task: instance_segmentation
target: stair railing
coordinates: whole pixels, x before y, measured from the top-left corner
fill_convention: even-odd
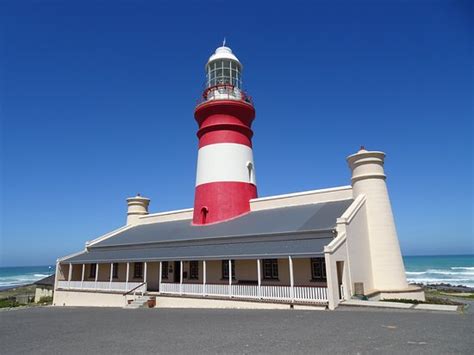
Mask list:
[[[130,290],[124,293],[123,296],[126,296],[132,293],[132,291],[134,296],[135,296],[137,291],[136,290],[144,285],[146,285],[146,282],[142,282],[142,283]],[[142,290],[140,290],[142,297],[144,295],[144,291]]]

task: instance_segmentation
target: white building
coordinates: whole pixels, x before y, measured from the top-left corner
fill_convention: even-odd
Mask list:
[[[250,99],[241,88],[242,65],[228,47],[219,47],[206,64],[207,87],[203,94],[203,102],[196,107],[195,116],[199,126],[199,155],[194,208],[153,214],[148,213],[149,199],[137,196],[128,199],[127,225],[87,243],[84,250],[58,260],[54,305],[124,306],[127,302],[144,294],[157,297],[157,306],[173,303],[182,306],[222,306],[223,302],[253,301],[253,306],[264,303],[324,305],[333,310],[340,302],[355,296],[365,296],[370,299],[424,299],[423,290],[407,283],[384,173],[384,152],[362,149],[347,158],[352,174],[351,185],[262,198],[257,197],[251,138],[253,134],[251,127],[255,112]]]

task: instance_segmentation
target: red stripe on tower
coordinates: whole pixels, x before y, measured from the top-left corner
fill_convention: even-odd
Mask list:
[[[198,105],[195,110],[195,118],[199,126],[198,134],[199,144],[194,209],[193,224],[199,225],[224,221],[238,216],[250,211],[250,199],[257,197],[257,193],[251,140],[253,135],[251,128],[255,115],[255,110],[249,98],[241,89],[241,79],[242,65],[229,48],[224,46],[218,48],[210,58],[206,66],[207,78],[207,87],[203,94],[203,102]]]

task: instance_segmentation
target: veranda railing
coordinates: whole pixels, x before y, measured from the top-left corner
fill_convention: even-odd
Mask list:
[[[197,295],[195,296],[210,296],[227,297],[247,299],[259,299],[291,301],[318,302],[327,302],[327,287],[299,286],[292,287],[288,286],[267,286],[247,285],[206,284],[190,284],[168,283],[161,283],[159,289],[161,294]]]

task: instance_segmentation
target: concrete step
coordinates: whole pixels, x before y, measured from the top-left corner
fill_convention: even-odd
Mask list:
[[[145,308],[147,307],[148,300],[151,298],[148,296],[140,296],[132,301],[131,303],[127,304],[124,308],[130,309]]]

